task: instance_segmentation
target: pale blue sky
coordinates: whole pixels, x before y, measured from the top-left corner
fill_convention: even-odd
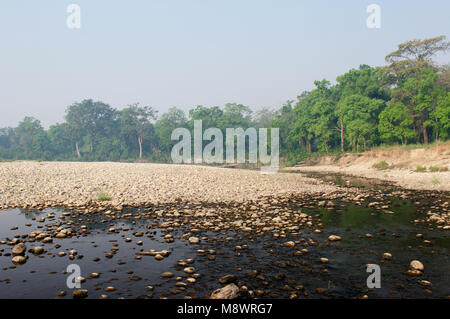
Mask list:
[[[278,108],[288,99],[293,99],[304,90],[312,89],[314,80],[325,78],[334,81],[336,76],[362,64],[383,65],[385,55],[395,49],[398,44],[407,40],[450,34],[450,0],[425,1],[407,0],[383,1],[347,0],[343,1],[259,0],[133,0],[126,1],[99,0],[0,0],[0,127],[14,126],[27,115],[37,117],[46,126],[63,120],[65,108],[72,103],[87,98],[101,100],[118,109],[135,102],[155,107],[162,113],[173,105],[186,110],[197,105],[222,105],[228,102],[244,103],[256,110],[264,106]],[[78,30],[69,30],[66,25],[66,8],[71,3],[80,4],[82,27]],[[366,24],[366,6],[372,3],[381,5],[381,29],[367,29]],[[449,63],[449,54],[437,58],[440,63]]]

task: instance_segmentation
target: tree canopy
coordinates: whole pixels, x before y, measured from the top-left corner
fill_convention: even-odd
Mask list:
[[[450,136],[450,65],[437,65],[432,58],[438,53],[445,53],[450,46],[444,35],[429,39],[408,41],[399,45],[397,50],[386,56],[387,65],[376,67],[362,65],[338,76],[334,83],[325,79],[315,81],[313,90],[303,92],[294,100],[287,101],[278,109],[263,107],[254,113],[248,105],[236,103],[228,103],[222,106],[195,106],[186,112],[175,106],[159,116],[155,108],[134,103],[117,110],[104,102],[86,99],[68,106],[65,115],[65,122],[56,124],[44,129],[39,120],[28,116],[14,128],[0,128],[0,157],[11,159],[79,160],[144,160],[170,162],[170,152],[176,141],[171,140],[172,131],[180,127],[192,129],[196,120],[202,120],[203,131],[211,127],[219,128],[225,134],[226,128],[279,128],[281,156],[297,158],[307,156],[317,152],[325,154],[334,152],[363,151],[380,144],[409,143],[427,143],[440,140],[447,140]]]

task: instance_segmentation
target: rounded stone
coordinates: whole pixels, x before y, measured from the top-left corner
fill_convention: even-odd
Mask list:
[[[414,261],[411,261],[410,265],[411,269],[420,271],[424,271],[424,266],[421,262],[417,260],[412,260]]]

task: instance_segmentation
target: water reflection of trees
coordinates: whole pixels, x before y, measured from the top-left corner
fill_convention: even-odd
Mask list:
[[[24,219],[30,220],[33,218],[35,218],[44,214],[48,213],[48,212],[37,210],[36,209],[32,210],[23,209],[19,209],[19,214],[24,216],[26,218]]]
[[[373,226],[377,226],[381,227],[392,226],[403,226],[408,227],[413,219],[416,208],[410,201],[405,203],[398,201],[394,201],[391,210],[395,211],[394,215],[386,214],[383,211],[356,205],[348,205],[345,210],[338,212],[333,210],[319,209],[322,216],[321,219],[325,227],[351,228],[364,229],[373,229]]]
[[[114,224],[115,226],[119,224],[126,226],[132,227],[136,226],[140,227],[140,224],[144,224],[146,220],[138,220],[134,219],[135,213],[137,212],[133,211],[124,210],[123,212],[116,213],[116,217],[118,216],[120,217],[128,213],[132,213],[133,215],[132,217],[112,219],[102,214],[95,215],[81,216],[83,215],[77,216],[73,216],[71,215],[66,217],[66,219],[71,221],[75,224],[77,224],[85,222],[87,227],[91,230],[100,230],[106,228],[111,227],[110,224]],[[107,222],[103,224],[102,220],[105,220],[106,218]],[[80,217],[83,217],[83,221],[79,221]],[[134,220],[136,223],[134,226],[132,223]]]

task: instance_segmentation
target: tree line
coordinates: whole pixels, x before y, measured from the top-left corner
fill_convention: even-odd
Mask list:
[[[44,129],[39,120],[32,117],[25,117],[16,128],[0,128],[0,158],[12,159],[105,161],[134,160],[139,159],[160,162],[170,162],[171,147],[177,142],[171,140],[171,132],[180,126],[192,129],[194,120],[203,120],[203,128],[216,127],[225,132],[225,128],[274,127],[280,128],[280,156],[297,159],[317,153],[329,154],[334,152],[363,151],[382,144],[428,143],[448,139],[450,135],[450,74],[449,65],[437,65],[432,58],[436,53],[448,51],[450,44],[443,35],[429,39],[408,41],[399,45],[397,50],[387,55],[385,66],[377,67],[363,65],[337,77],[335,85],[326,79],[314,82],[314,89],[301,93],[295,101],[287,101],[279,110],[263,109],[255,113],[247,106],[236,103],[230,103],[223,106],[196,106],[186,114],[183,110],[173,107],[159,117],[156,109],[136,103],[119,110],[99,101],[88,99],[67,106],[64,122],[53,125],[48,129]]]

